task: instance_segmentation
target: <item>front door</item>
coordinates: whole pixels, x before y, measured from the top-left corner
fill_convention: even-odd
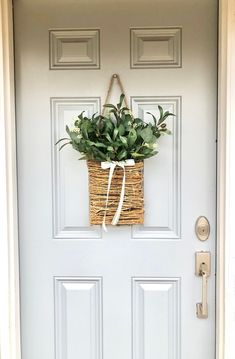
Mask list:
[[[23,359],[215,359],[215,195],[216,155],[217,5],[215,0],[138,0],[55,0],[17,0],[14,4],[17,119],[20,259],[22,354]],[[88,177],[86,163],[78,160],[79,154],[68,147],[59,152],[55,142],[65,135],[65,124],[70,125],[83,110],[89,115],[100,110],[105,99],[110,78],[115,73],[119,73],[129,102],[135,115],[149,121],[148,111],[158,116],[158,104],[176,115],[167,121],[173,135],[161,138],[159,152],[156,157],[145,161],[144,181],[145,211],[145,225],[108,227],[107,233],[99,226],[90,226],[89,218]],[[207,294],[205,277],[203,295],[208,304],[208,318],[199,318],[196,313],[196,303],[202,302],[202,276],[195,276],[195,251],[210,251],[212,260]],[[198,216],[205,216],[210,224],[210,235],[206,241],[200,241],[195,234],[195,224]],[[119,94],[116,86],[109,101],[116,101]]]

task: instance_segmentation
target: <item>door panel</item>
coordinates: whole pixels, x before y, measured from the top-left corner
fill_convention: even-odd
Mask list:
[[[133,358],[137,359],[148,358],[180,358],[180,344],[179,340],[180,324],[180,278],[133,278],[133,323]]]
[[[217,20],[217,3],[213,0],[145,0],[137,2],[133,0],[66,0],[17,0],[14,5],[17,120],[21,305],[22,331],[22,359],[156,359],[214,359],[215,351],[215,193],[216,154]],[[158,104],[177,115],[168,121],[173,135],[161,138],[157,157],[145,161],[144,181],[145,203],[145,225],[109,227],[107,234],[100,227],[89,225],[88,178],[86,163],[78,160],[79,156],[69,146],[60,152],[54,143],[65,134],[65,124],[72,125],[74,119],[83,109],[89,115],[102,109],[110,78],[113,73],[119,73],[127,95],[127,99],[135,115],[150,121],[149,111],[157,115]],[[210,251],[212,255],[211,275],[208,280],[208,296],[209,318],[203,320],[196,317],[196,303],[201,301],[201,279],[194,274],[194,253],[199,250]],[[194,225],[199,215],[207,216],[211,227],[210,238],[202,243],[195,236]],[[120,93],[116,85],[110,101],[116,101]]]
[[[82,202],[82,205],[76,206],[81,200],[83,194],[87,193],[88,183],[88,177],[86,167],[86,163],[83,161],[77,162],[78,157],[75,152],[65,148],[65,151],[58,151],[58,147],[54,145],[59,139],[66,136],[65,125],[73,126],[75,116],[85,110],[88,116],[92,116],[93,113],[100,111],[100,98],[96,97],[92,98],[51,98],[51,109],[52,137],[51,144],[52,152],[53,180],[52,184],[53,190],[53,233],[55,238],[71,239],[84,238],[101,238],[101,232],[99,228],[94,228],[89,225],[89,204],[88,200]]]
[[[133,111],[139,118],[144,118],[147,123],[150,119],[149,112],[158,117],[158,105],[161,105],[165,111],[169,111],[176,115],[176,120],[169,123],[169,128],[172,132],[172,136],[165,137],[159,141],[159,149],[161,155],[151,158],[145,162],[145,222],[144,226],[133,226],[133,237],[144,239],[160,239],[164,238],[175,239],[180,238],[181,210],[180,167],[181,165],[181,150],[180,146],[181,140],[181,97],[162,97],[158,96],[154,97],[131,97],[131,103]],[[151,199],[156,198],[156,200]]]
[[[71,359],[69,358],[81,357],[85,359],[98,359],[102,358],[102,278],[81,278],[57,277],[55,280],[55,312],[56,352],[56,356],[61,359],[66,358]],[[85,336],[86,340],[82,340]]]

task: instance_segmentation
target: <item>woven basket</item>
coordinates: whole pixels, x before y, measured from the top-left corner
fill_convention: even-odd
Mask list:
[[[118,223],[120,225],[125,225],[144,224],[144,202],[143,179],[144,163],[141,161],[132,166],[126,166],[125,169],[126,173],[125,190],[125,195],[121,213]],[[105,213],[109,173],[109,169],[101,169],[101,162],[91,161],[87,161],[89,176],[89,186],[90,208],[90,224],[95,225],[102,224]],[[111,223],[117,209],[119,203],[123,178],[123,169],[117,166],[116,167],[112,179],[105,221],[106,225]]]

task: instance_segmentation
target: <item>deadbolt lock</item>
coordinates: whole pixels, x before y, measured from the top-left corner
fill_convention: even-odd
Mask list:
[[[197,236],[197,238],[201,241],[205,241],[209,238],[210,230],[210,225],[208,219],[204,216],[200,216],[197,220],[195,226],[195,232]]]

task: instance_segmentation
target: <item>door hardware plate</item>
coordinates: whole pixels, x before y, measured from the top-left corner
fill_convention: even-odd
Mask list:
[[[195,231],[197,238],[201,241],[205,241],[209,238],[210,232],[210,225],[208,219],[204,216],[199,216],[195,224]]]
[[[201,276],[201,265],[205,263],[207,270],[207,276],[210,276],[211,272],[211,253],[209,252],[204,251],[200,251],[195,253],[195,273],[197,276]]]

